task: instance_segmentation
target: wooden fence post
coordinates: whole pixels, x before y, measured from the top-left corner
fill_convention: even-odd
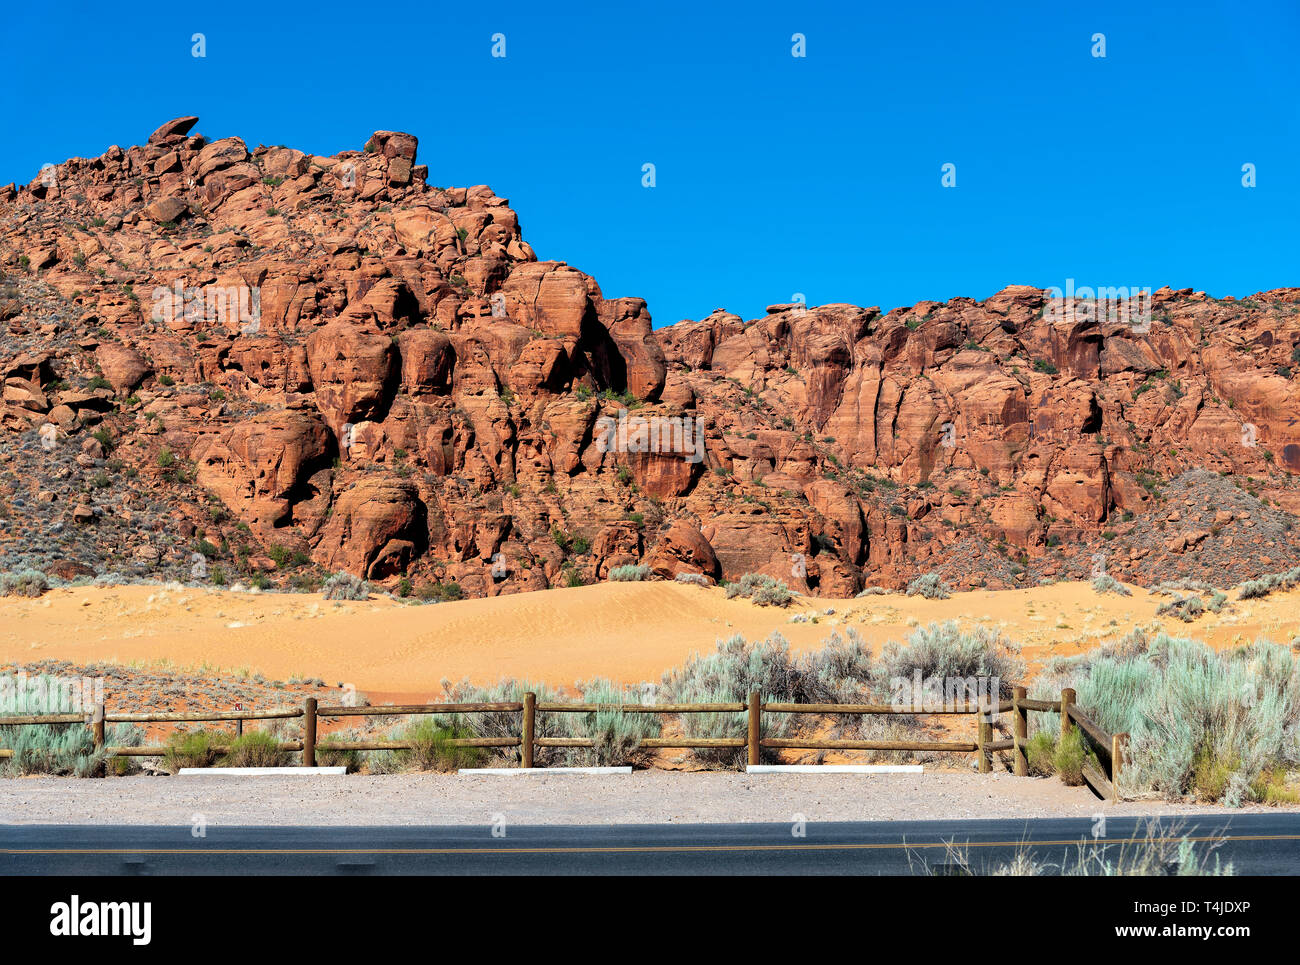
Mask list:
[[[317,698],[309,697],[304,700],[304,735],[302,757],[302,766],[311,767],[316,766],[317,711],[318,703]]]
[[[1074,689],[1070,688],[1062,689],[1061,696],[1061,710],[1060,737],[1063,741],[1070,733],[1074,726],[1073,722],[1070,718],[1068,708],[1075,703],[1076,693]]]
[[[525,769],[534,767],[535,716],[536,696],[532,691],[524,694],[523,701],[521,743],[521,755],[522,765]]]
[[[101,750],[105,744],[105,708],[103,700],[99,700],[94,705],[91,720],[93,744],[96,750]]]
[[[1027,697],[1027,688],[1017,686],[1014,690],[1013,713],[1013,773],[1017,776],[1028,776],[1027,748],[1028,710],[1021,704]]]
[[[1129,739],[1129,733],[1119,733],[1112,736],[1112,757],[1111,780],[1113,800],[1118,803],[1121,799],[1119,785],[1120,775]]]
[[[751,765],[756,765],[760,763],[761,707],[760,695],[758,691],[754,691],[749,694],[747,705],[748,716],[747,721],[747,762]]]
[[[977,715],[977,743],[978,769],[979,773],[990,773],[992,769],[992,762],[991,753],[988,749],[988,745],[992,740],[992,716],[981,709]]]

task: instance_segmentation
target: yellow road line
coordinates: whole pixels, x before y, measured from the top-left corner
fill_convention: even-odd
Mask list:
[[[887,850],[958,847],[965,848],[1042,847],[1087,845],[1098,846],[1157,843],[1235,841],[1300,841],[1300,835],[1277,835],[1148,837],[1107,840],[1067,839],[1039,841],[949,842],[847,843],[839,844],[610,846],[485,848],[333,848],[311,849],[268,848],[264,849],[189,848],[57,849],[0,849],[0,855],[129,855],[138,854],[183,855],[442,855],[676,853]]]

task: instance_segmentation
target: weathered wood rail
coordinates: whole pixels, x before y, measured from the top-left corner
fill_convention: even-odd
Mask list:
[[[763,701],[756,691],[741,702],[644,704],[538,702],[534,693],[525,693],[521,701],[364,706],[321,705],[316,698],[306,698],[301,708],[173,713],[107,713],[101,702],[90,715],[70,713],[0,717],[0,725],[25,726],[84,723],[91,727],[94,746],[109,756],[162,757],[168,749],[163,745],[130,747],[105,745],[105,724],[233,722],[238,737],[245,721],[303,719],[303,739],[278,743],[279,752],[300,753],[302,766],[315,766],[318,750],[347,751],[412,750],[415,742],[395,740],[345,741],[318,736],[320,718],[334,720],[351,717],[448,715],[479,713],[519,714],[519,736],[453,738],[446,741],[451,746],[501,749],[518,748],[521,767],[534,768],[537,748],[594,748],[597,742],[589,738],[537,737],[537,714],[600,713],[675,715],[709,713],[745,714],[745,736],[721,738],[663,737],[641,739],[638,745],[649,749],[744,748],[748,764],[759,764],[763,749],[975,753],[980,773],[992,772],[994,754],[1010,752],[1013,774],[1028,776],[1028,716],[1031,711],[1060,714],[1060,736],[1066,738],[1075,726],[1095,746],[1102,771],[1087,763],[1082,776],[1100,797],[1119,800],[1119,780],[1128,734],[1109,734],[1078,709],[1073,689],[1062,690],[1060,700],[1030,700],[1024,687],[1016,687],[1012,699],[938,707],[899,707],[887,704],[800,704]],[[920,716],[975,716],[973,740],[868,740],[762,737],[762,714],[830,716],[907,715]],[[994,720],[1003,713],[1012,714],[1011,738],[993,740]],[[0,758],[12,757],[12,750],[0,748]]]
[[[1049,712],[1060,714],[1060,739],[1067,739],[1076,725],[1086,738],[1085,745],[1092,743],[1103,770],[1099,770],[1090,763],[1085,763],[1081,774],[1085,782],[1100,798],[1120,801],[1119,781],[1129,737],[1128,733],[1110,734],[1081,712],[1076,703],[1076,692],[1070,688],[1063,689],[1059,700],[1051,701],[1028,699],[1025,687],[1016,687],[1012,703],[1013,723],[1013,739],[1009,742],[999,742],[999,749],[1002,744],[1009,744],[1013,752],[1013,772],[1020,776],[1028,775],[1028,760],[1026,752],[1028,741],[1028,713],[1033,712]]]

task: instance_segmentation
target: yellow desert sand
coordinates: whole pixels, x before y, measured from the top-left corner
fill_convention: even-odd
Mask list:
[[[431,605],[407,605],[382,597],[365,602],[330,602],[318,595],[257,593],[156,586],[62,588],[35,599],[0,599],[0,660],[21,663],[57,658],[77,663],[169,661],[180,667],[247,668],[277,680],[306,675],[352,684],[375,699],[417,699],[437,694],[443,678],[489,683],[503,677],[525,678],[565,688],[577,680],[599,676],[626,683],[655,679],[694,652],[712,650],[716,639],[738,632],[753,640],[778,629],[797,651],[817,647],[835,628],[854,627],[874,646],[903,638],[915,625],[950,619],[1000,628],[1017,643],[1034,670],[1052,656],[1078,653],[1137,626],[1156,627],[1221,646],[1265,637],[1282,644],[1300,634],[1300,588],[1257,600],[1232,602],[1219,614],[1208,613],[1190,624],[1154,613],[1164,598],[1134,587],[1132,597],[1096,594],[1088,583],[1064,583],[1020,590],[964,592],[942,601],[894,594],[850,600],[800,598],[790,609],[762,608],[744,599],[726,600],[724,590],[666,582],[614,583]],[[789,623],[793,613],[816,615],[816,623]]]

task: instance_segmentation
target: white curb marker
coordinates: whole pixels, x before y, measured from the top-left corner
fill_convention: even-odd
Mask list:
[[[620,775],[633,773],[631,765],[621,767],[567,767],[463,768],[459,769],[458,774],[467,775],[511,776],[525,774],[608,775]]]
[[[747,765],[746,773],[756,774],[773,773],[842,774],[846,773],[863,774],[880,774],[899,773],[916,774],[924,772],[922,765]]]
[[[341,776],[346,773],[346,766],[328,767],[290,767],[225,767],[203,768],[181,768],[178,772],[178,776],[198,776],[202,775],[221,776]]]

